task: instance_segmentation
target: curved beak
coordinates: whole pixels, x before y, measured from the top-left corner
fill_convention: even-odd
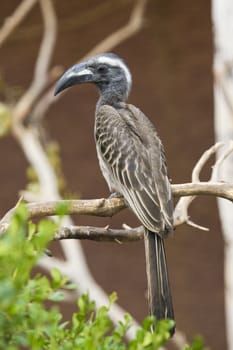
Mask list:
[[[91,70],[85,63],[80,63],[82,64],[77,64],[68,69],[62,76],[59,80],[55,88],[54,94],[55,96],[59,93],[65,89],[74,85],[77,84],[88,82],[93,82],[94,80],[94,74]]]

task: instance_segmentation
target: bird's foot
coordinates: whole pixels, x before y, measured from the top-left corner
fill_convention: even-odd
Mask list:
[[[122,194],[118,192],[114,192],[110,194],[112,195],[109,196],[110,200],[112,198],[123,198]]]

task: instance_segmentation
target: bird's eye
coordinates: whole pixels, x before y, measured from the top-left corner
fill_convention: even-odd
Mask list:
[[[106,73],[108,71],[108,67],[105,65],[99,65],[97,68],[97,72],[100,73]]]

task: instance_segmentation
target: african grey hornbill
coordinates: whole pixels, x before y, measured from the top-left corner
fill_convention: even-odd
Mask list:
[[[104,53],[91,58],[85,62],[75,65],[66,71],[57,84],[54,95],[73,85],[83,83],[95,83],[101,93],[96,107],[95,118],[95,136],[97,152],[101,170],[108,184],[110,191],[122,195],[145,228],[145,245],[150,313],[158,319],[168,318],[174,319],[173,307],[169,283],[164,246],[164,238],[173,231],[173,203],[170,183],[168,178],[163,146],[152,123],[139,109],[132,105],[126,103],[130,90],[132,81],[130,72],[123,60],[114,54],[110,53]]]

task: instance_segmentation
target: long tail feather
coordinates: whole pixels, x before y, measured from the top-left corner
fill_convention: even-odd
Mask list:
[[[155,316],[157,320],[169,318],[174,320],[174,313],[169,281],[167,267],[165,251],[164,240],[158,235],[145,229],[145,245],[146,265],[148,286],[148,290],[149,308],[150,314]],[[173,335],[175,331],[175,328],[170,331],[171,335]]]

